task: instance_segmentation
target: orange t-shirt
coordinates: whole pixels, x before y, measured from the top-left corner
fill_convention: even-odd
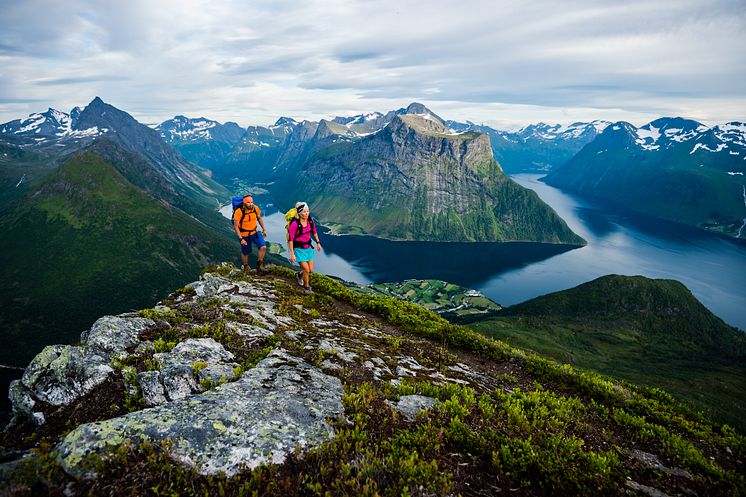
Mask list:
[[[261,209],[255,204],[253,208],[249,209],[242,206],[236,209],[233,215],[234,222],[240,222],[243,215],[243,222],[239,225],[239,229],[242,235],[248,236],[250,234],[254,234],[257,230],[257,216],[261,216]],[[244,216],[242,209],[246,209],[246,213]]]

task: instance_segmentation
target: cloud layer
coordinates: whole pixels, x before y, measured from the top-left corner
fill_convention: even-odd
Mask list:
[[[746,10],[742,1],[667,0],[651,1],[435,1],[282,0],[269,2],[183,0],[102,2],[84,0],[0,2],[0,66],[0,123],[52,106],[66,111],[98,95],[144,122],[159,122],[177,114],[250,124],[268,124],[281,115],[312,119],[394,109],[419,100],[444,117],[481,122],[504,128],[540,121],[567,122],[599,118],[628,120],[639,124],[664,115],[679,115],[710,122],[746,119],[746,56]]]

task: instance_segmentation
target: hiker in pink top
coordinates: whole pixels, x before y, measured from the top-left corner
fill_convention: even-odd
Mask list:
[[[291,220],[288,226],[288,246],[290,254],[289,262],[294,263],[297,261],[302,270],[296,273],[296,278],[299,285],[303,287],[306,292],[312,292],[311,288],[309,284],[309,277],[314,268],[314,250],[311,242],[312,236],[315,240],[319,251],[322,249],[321,245],[314,221],[310,216],[310,210],[308,204],[304,202],[296,203],[297,217]]]

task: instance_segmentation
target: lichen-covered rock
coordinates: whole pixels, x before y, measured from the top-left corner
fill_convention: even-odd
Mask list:
[[[172,401],[183,399],[198,391],[199,387],[194,376],[194,370],[189,364],[175,363],[166,365],[161,370],[161,378],[167,399]]]
[[[34,419],[38,418],[34,421],[38,424],[44,424],[44,417],[41,411],[34,412],[35,401],[26,387],[22,384],[20,380],[13,380],[9,386],[9,399],[11,402],[14,414],[23,416]]]
[[[438,403],[437,399],[430,397],[419,395],[407,395],[405,396],[401,396],[397,404],[392,404],[392,406],[404,416],[407,420],[414,420],[417,414],[422,411],[431,408]]]
[[[226,292],[237,287],[237,283],[217,274],[210,273],[206,273],[201,276],[200,280],[189,284],[186,288],[192,288],[195,292],[195,298],[198,300],[208,299],[216,296],[220,293]]]
[[[259,339],[268,337],[273,335],[272,331],[256,326],[248,324],[229,321],[226,324],[226,330],[232,331],[243,337],[250,339]]]
[[[165,391],[161,380],[159,371],[144,371],[139,373],[138,374],[138,381],[140,385],[143,400],[146,406],[151,407],[165,403],[169,400],[165,396]]]
[[[90,349],[95,350],[102,356],[108,359],[125,352],[129,348],[140,344],[139,334],[148,327],[155,325],[154,321],[146,318],[136,317],[104,316],[96,321],[90,329],[81,335],[81,339]]]
[[[198,339],[188,339],[180,343],[170,352],[155,354],[154,358],[162,364],[159,376],[164,389],[165,397],[169,400],[178,400],[203,390],[197,380],[209,380],[215,383],[234,380],[235,376],[234,370],[239,365],[233,361],[234,356],[219,343],[211,338],[202,338]],[[157,395],[148,400],[155,402],[158,397]],[[194,368],[200,366],[196,372]]]
[[[341,398],[344,391],[339,379],[325,374],[316,368],[282,350],[275,350],[254,368],[244,373],[237,381],[222,385],[205,393],[108,420],[79,426],[57,446],[58,459],[65,471],[76,477],[84,477],[92,471],[86,463],[86,456],[92,453],[104,457],[108,451],[128,442],[136,444],[146,440],[156,444],[169,441],[166,446],[170,456],[204,474],[224,473],[230,476],[236,474],[242,467],[253,468],[262,463],[282,463],[296,446],[307,447],[317,445],[331,436],[331,430],[325,419],[343,414]]]
[[[203,382],[207,381],[213,384],[223,383],[234,380],[236,376],[236,372],[237,364],[231,364],[219,363],[217,364],[209,364],[198,372],[197,379],[200,383],[201,386]]]
[[[13,384],[10,394],[14,413],[32,418],[38,424],[44,424],[43,412],[34,409],[38,400],[55,407],[65,406],[88,393],[107,379],[114,371],[105,358],[99,355],[96,350],[91,350],[86,347],[77,347],[66,345],[52,345],[44,348],[32,361],[26,369],[20,381]]]

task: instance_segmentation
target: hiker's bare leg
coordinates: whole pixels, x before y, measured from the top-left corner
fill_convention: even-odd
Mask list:
[[[304,286],[307,287],[309,286],[309,274],[310,270],[309,263],[307,262],[299,262],[299,266],[300,265],[303,272],[302,279],[303,277]]]
[[[241,255],[242,263],[245,268],[249,268],[248,259],[248,255],[242,253]]]
[[[308,262],[309,266],[309,273],[313,273],[314,271],[314,260],[312,260]]]
[[[264,257],[266,250],[266,246],[263,246],[259,249],[258,254],[258,262],[261,263],[263,262]]]

